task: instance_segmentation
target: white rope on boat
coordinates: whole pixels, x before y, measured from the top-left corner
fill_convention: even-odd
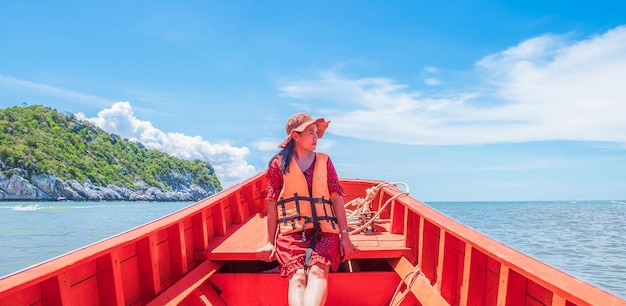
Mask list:
[[[356,198],[345,204],[348,225],[352,230],[348,233],[351,235],[358,233],[365,229],[377,220],[379,216],[391,202],[400,196],[409,194],[409,185],[403,182],[382,182],[367,189],[365,198]],[[397,193],[386,201],[367,222],[363,223],[362,220],[362,214],[371,213],[372,202],[376,197],[381,189],[387,186],[397,186],[402,185],[406,187],[406,191]],[[354,209],[348,209],[348,207],[354,207]]]
[[[409,279],[407,283],[406,284],[406,290],[411,290],[412,287],[415,281],[420,275],[425,278],[429,282],[430,282],[423,273],[420,268],[415,268],[412,272],[408,273],[403,278],[398,285],[392,297],[390,302],[390,306],[400,305],[406,296],[406,294],[401,297],[395,304],[394,301],[399,293],[402,286],[405,282],[406,278],[409,277]]]

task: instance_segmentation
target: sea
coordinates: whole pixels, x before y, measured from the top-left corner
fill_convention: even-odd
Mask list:
[[[603,201],[544,201],[470,202],[426,202],[429,206],[475,230],[575,277],[626,300],[626,201],[621,200]],[[191,205],[191,202],[0,202],[0,278],[33,265],[131,229]]]

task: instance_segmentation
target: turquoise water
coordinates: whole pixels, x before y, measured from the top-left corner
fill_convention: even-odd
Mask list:
[[[91,244],[146,223],[192,204],[188,202],[0,202],[0,276],[7,275],[35,264],[58,256],[81,247]]]
[[[553,202],[429,202],[428,205],[474,229],[580,279],[626,299],[626,201],[603,201]],[[184,202],[0,202],[0,276],[7,275],[32,265],[136,227],[192,204]]]

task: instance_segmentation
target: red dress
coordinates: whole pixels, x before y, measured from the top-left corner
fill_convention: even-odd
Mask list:
[[[298,232],[285,235],[279,233],[275,244],[277,258],[280,265],[280,273],[282,277],[288,276],[297,270],[304,267],[305,255],[305,250],[311,243],[312,230],[305,231],[306,241],[302,243],[302,232]],[[319,238],[311,256],[309,267],[319,263],[325,265],[330,265],[333,270],[336,270],[341,262],[339,246],[339,234],[320,233]],[[268,174],[269,182],[266,192],[266,198],[270,200],[277,200],[283,185],[283,176],[278,159],[274,159],[267,170]],[[337,192],[344,196],[343,188],[339,185],[338,176],[330,158],[328,158],[327,167],[327,177],[329,193]],[[315,162],[304,172],[309,190],[312,190],[312,181]]]

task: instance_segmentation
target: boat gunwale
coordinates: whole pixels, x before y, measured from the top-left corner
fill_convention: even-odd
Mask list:
[[[8,296],[27,287],[45,280],[62,274],[73,266],[82,264],[91,261],[109,253],[118,246],[134,243],[146,237],[152,233],[163,230],[185,219],[189,218],[203,210],[219,204],[223,200],[242,190],[246,186],[257,181],[265,173],[259,173],[247,180],[176,211],[138,226],[128,230],[49,259],[4,276],[0,278],[0,296]]]
[[[478,250],[487,256],[493,258],[498,262],[528,279],[540,285],[568,301],[578,304],[601,305],[626,305],[626,301],[600,288],[590,284],[565,272],[511,247],[473,229],[451,218],[422,202],[408,195],[401,195],[395,199],[414,213],[468,245]],[[392,196],[404,192],[394,186],[387,186],[382,188]]]

